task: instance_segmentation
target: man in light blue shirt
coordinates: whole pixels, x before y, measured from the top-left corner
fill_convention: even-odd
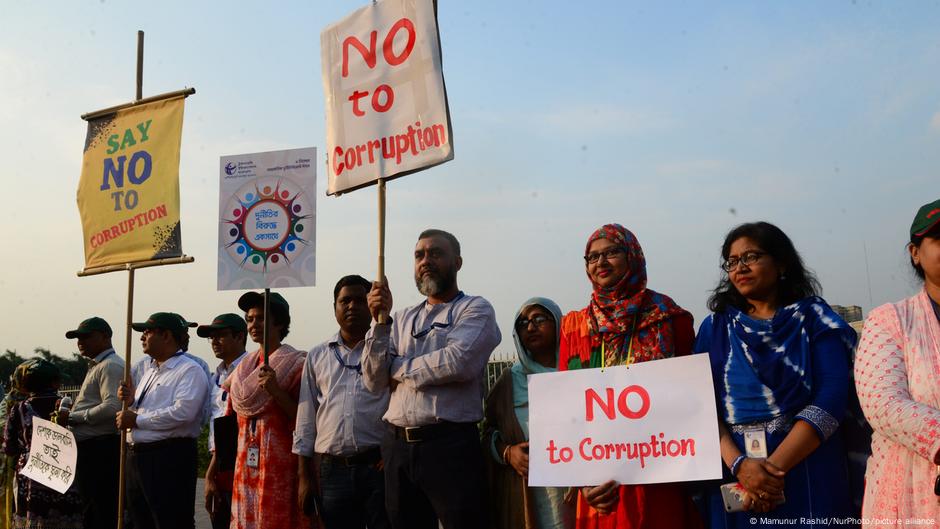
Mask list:
[[[385,429],[381,419],[388,406],[388,392],[372,393],[364,388],[360,363],[365,334],[370,328],[371,316],[366,302],[371,283],[357,274],[340,278],[334,289],[334,313],[341,330],[329,340],[313,348],[306,358],[302,377],[292,451],[299,456],[299,505],[311,514],[312,496],[320,496],[319,516],[326,529],[385,529],[389,526],[385,510],[384,477],[381,468],[380,445]]]
[[[368,296],[369,308],[376,322],[366,336],[362,362],[364,385],[375,393],[390,391],[389,409],[383,417],[388,425],[382,448],[386,480],[386,507],[393,527],[397,529],[437,529],[438,519],[445,529],[483,529],[488,526],[482,456],[476,423],[483,417],[484,378],[486,362],[501,338],[492,306],[482,297],[465,295],[457,286],[457,273],[463,262],[458,241],[451,233],[430,228],[420,234],[414,252],[414,278],[419,291],[427,297],[426,301],[397,312],[387,323],[378,323],[381,314],[389,314],[392,308],[392,296],[386,282],[375,282]]]
[[[234,472],[234,461],[218,461],[215,440],[217,432],[215,426],[216,419],[224,416],[226,411],[228,392],[221,386],[244,357],[247,337],[247,325],[242,317],[233,313],[217,315],[209,325],[200,325],[197,329],[197,336],[210,339],[210,346],[216,358],[221,360],[215,372],[211,377],[210,394],[211,410],[209,422],[208,447],[211,459],[205,477],[205,504],[214,529],[228,529],[231,519],[231,506]],[[230,446],[237,445],[237,433],[227,440]],[[218,433],[223,435],[230,433],[221,428]],[[235,421],[233,416],[226,420]]]

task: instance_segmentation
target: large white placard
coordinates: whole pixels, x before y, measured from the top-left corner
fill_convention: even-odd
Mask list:
[[[622,484],[636,484],[716,479],[721,477],[721,462],[715,401],[708,355],[700,354],[641,363],[626,367],[579,370],[529,376],[529,485],[534,486],[591,486],[614,480]]]
[[[77,445],[73,434],[68,429],[46,420],[37,417],[32,419],[32,432],[31,447],[27,463],[19,473],[24,476],[63,494],[67,491],[74,481],[77,457]]]
[[[316,219],[316,147],[227,156],[220,157],[220,170],[218,277],[217,290],[235,290],[311,286],[315,284],[316,257],[315,245]]]
[[[372,183],[381,178],[395,178],[453,159],[451,129],[441,62],[441,54],[435,6],[432,0],[384,0],[359,9],[321,32],[321,58],[327,122],[328,194],[347,192]]]

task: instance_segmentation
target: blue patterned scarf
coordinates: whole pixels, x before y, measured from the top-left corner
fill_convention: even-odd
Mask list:
[[[855,331],[820,298],[813,296],[778,309],[771,321],[751,318],[737,308],[729,308],[725,313],[712,315],[711,341],[711,359],[720,406],[724,408],[727,423],[738,424],[764,420],[801,409],[810,401],[812,394],[812,357],[811,344],[827,333],[838,333],[846,345],[846,351],[852,351],[857,337]],[[717,352],[730,352],[730,354],[714,354]]]

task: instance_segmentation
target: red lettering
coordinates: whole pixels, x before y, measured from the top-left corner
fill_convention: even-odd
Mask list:
[[[352,110],[354,115],[360,117],[365,115],[364,111],[359,108],[359,99],[368,95],[369,91],[362,91],[355,90],[352,95],[347,99],[353,103],[353,108]],[[374,102],[374,96],[373,99]]]
[[[591,461],[592,457],[585,451],[585,444],[589,445],[592,443],[592,439],[589,437],[583,439],[579,444],[579,452],[583,460],[587,461]]]
[[[375,67],[376,61],[376,54],[377,32],[373,30],[370,35],[370,45],[368,49],[354,36],[350,36],[345,39],[343,43],[342,74],[344,78],[348,76],[348,51],[350,45],[357,49],[370,69]]]
[[[334,148],[333,159],[333,167],[334,173],[337,177],[343,172],[344,168],[343,163],[339,161],[343,155],[343,151],[342,147],[338,146]]]
[[[592,422],[594,419],[594,410],[592,404],[592,400],[597,404],[608,418],[612,420],[615,418],[614,397],[614,392],[613,388],[606,388],[607,399],[605,403],[593,389],[589,388],[585,390],[586,422]]]
[[[549,460],[550,464],[556,464],[562,461],[554,456],[557,449],[555,445],[554,440],[550,440],[549,445],[546,450],[549,452]]]
[[[390,86],[384,84],[377,86],[373,93],[372,100],[372,107],[377,112],[385,112],[390,109],[394,101],[394,92]],[[385,104],[379,104],[379,95],[380,91],[385,93]]]
[[[392,66],[396,66],[404,62],[408,57],[412,51],[416,40],[416,32],[413,24],[408,18],[402,18],[390,29],[383,42],[383,54],[387,63]],[[396,56],[392,48],[394,37],[400,29],[405,29],[408,33],[408,40],[402,53]],[[375,40],[373,35],[372,49],[373,65],[375,60],[374,55]]]
[[[562,447],[559,452],[559,455],[562,461],[566,463],[571,461],[573,458],[573,450],[569,447]]]
[[[618,409],[623,416],[629,419],[639,419],[646,415],[650,408],[650,398],[648,393],[643,387],[636,385],[631,385],[622,391],[618,399]],[[640,407],[636,412],[628,408],[627,399],[630,393],[635,393],[641,398],[642,402]]]

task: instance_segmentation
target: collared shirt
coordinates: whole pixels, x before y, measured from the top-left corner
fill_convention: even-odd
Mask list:
[[[366,335],[362,366],[364,383],[367,389],[376,393],[387,391],[390,378],[400,382],[391,393],[388,410],[383,417],[385,421],[400,427],[427,425],[443,421],[458,422],[476,422],[482,418],[485,367],[490,355],[501,339],[493,308],[484,298],[476,296],[458,296],[452,302],[432,305],[425,302],[397,312],[390,325],[374,325]]]
[[[118,433],[114,418],[123,405],[117,395],[117,391],[124,376],[124,362],[115,352],[113,348],[109,348],[90,360],[91,364],[69,416],[69,425],[78,441],[106,435],[114,435]]]
[[[361,370],[355,368],[360,364],[364,342],[351,349],[345,345],[339,332],[328,341],[313,348],[306,357],[301,382],[296,423],[293,440],[293,453],[305,456],[312,456],[314,452],[340,456],[348,456],[379,446],[385,429],[380,419],[387,409],[389,400],[387,390],[374,394],[364,388]]]
[[[209,451],[214,451],[214,419],[221,417],[226,413],[226,403],[228,392],[223,390],[222,385],[228,377],[235,369],[246,354],[244,350],[237,358],[232,361],[230,365],[226,367],[225,363],[221,361],[217,368],[215,374],[211,376],[212,384],[210,387],[210,401],[211,405],[209,421],[209,428],[208,447]]]
[[[197,438],[201,430],[203,410],[208,399],[209,383],[202,368],[195,361],[181,354],[176,354],[159,365],[151,358],[136,387],[134,406],[137,413],[137,427],[131,430],[130,439],[131,443],[148,443],[170,438]]]
[[[145,357],[132,366],[131,374],[136,386],[142,379],[144,372],[150,364],[151,360],[149,357]],[[210,383],[213,377],[206,361],[187,351],[182,354],[197,363],[202,369],[206,377],[207,383]],[[205,399],[205,401],[200,420],[201,425],[205,425],[209,422],[212,409],[212,398]],[[210,396],[211,398],[211,384],[210,387]]]

